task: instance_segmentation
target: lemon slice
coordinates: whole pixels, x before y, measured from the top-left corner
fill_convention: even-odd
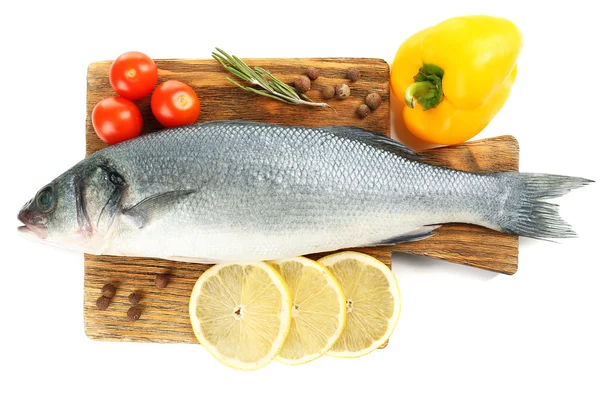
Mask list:
[[[397,323],[401,307],[400,293],[395,276],[387,266],[371,256],[356,252],[348,251],[334,254],[321,258],[318,262],[328,268],[340,284],[346,297],[347,317],[346,326],[339,339],[327,354],[338,357],[358,357],[367,354],[381,346],[389,339]]]
[[[302,364],[313,360],[321,356],[333,346],[343,331],[346,319],[346,301],[339,283],[328,270],[316,262],[304,257],[296,257],[270,262],[281,275],[288,285],[292,298],[292,320],[288,336],[276,359],[284,363],[292,365]]]
[[[218,360],[231,367],[244,370],[255,370],[265,366],[274,358],[284,344],[291,323],[291,297],[287,286],[280,275],[268,264],[261,262],[255,263],[236,263],[215,265],[202,274],[195,284],[190,298],[189,311],[193,330],[199,342]]]

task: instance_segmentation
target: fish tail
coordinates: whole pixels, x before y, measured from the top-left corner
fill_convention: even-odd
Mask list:
[[[507,173],[511,187],[510,193],[505,204],[505,209],[503,221],[498,221],[502,231],[522,236],[540,239],[565,238],[571,238],[577,236],[571,226],[559,216],[558,205],[543,201],[547,199],[560,197],[573,190],[594,182],[594,181],[583,178],[558,175],[527,173]]]

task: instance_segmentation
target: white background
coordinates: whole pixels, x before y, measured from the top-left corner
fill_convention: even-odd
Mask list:
[[[324,359],[294,368],[274,363],[255,373],[237,372],[219,364],[199,346],[101,342],[89,340],[83,330],[83,256],[36,244],[17,235],[17,210],[42,186],[84,156],[86,67],[95,60],[113,59],[126,50],[140,50],[155,58],[208,58],[216,45],[242,57],[379,57],[391,62],[400,43],[415,31],[455,15],[483,13],[507,17],[520,26],[526,42],[519,60],[519,76],[507,104],[479,138],[511,133],[520,141],[522,170],[600,178],[597,150],[594,145],[600,136],[599,21],[592,1],[532,2],[528,1],[457,1],[341,2],[310,1],[264,4],[258,1],[234,2],[108,2],[3,2],[0,8],[0,124],[2,176],[0,218],[2,260],[0,280],[0,399],[49,397],[66,398],[234,398],[293,399],[297,398],[506,399],[600,399],[599,367],[600,263],[597,258],[599,183],[581,189],[560,200],[563,216],[573,224],[581,237],[561,244],[521,239],[518,274],[507,276],[417,257],[395,256],[393,267],[403,293],[403,312],[388,348],[357,360]]]

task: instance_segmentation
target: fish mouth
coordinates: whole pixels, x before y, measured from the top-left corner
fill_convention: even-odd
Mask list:
[[[48,236],[47,230],[45,228],[28,225],[18,226],[18,232],[22,234],[29,235],[33,235],[41,239],[46,239]]]
[[[42,224],[37,224],[31,221],[36,221],[37,219],[30,210],[25,209],[20,211],[17,219],[25,225],[18,227],[18,232],[27,235],[33,235],[41,239],[46,239],[48,236],[48,232],[46,226]]]

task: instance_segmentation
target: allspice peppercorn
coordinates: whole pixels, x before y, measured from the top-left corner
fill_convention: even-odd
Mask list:
[[[363,118],[364,118],[370,113],[370,109],[368,105],[364,104],[362,104],[357,108],[357,112],[358,117]]]
[[[139,319],[142,313],[141,307],[133,306],[127,311],[127,316],[130,321],[134,321]]]
[[[310,80],[307,76],[303,75],[299,77],[294,81],[294,86],[298,92],[303,93],[304,93],[310,90],[311,84]]]
[[[129,302],[134,305],[137,305],[141,299],[141,295],[139,293],[135,292],[133,293],[131,293],[128,297]]]
[[[332,99],[335,95],[335,88],[332,86],[324,86],[321,90],[322,95],[324,99]]]
[[[365,102],[368,107],[372,110],[376,109],[382,104],[382,100],[381,96],[377,93],[372,92],[368,94],[365,98]]]
[[[340,84],[342,85],[337,85],[335,88],[335,97],[339,99],[344,99],[350,96],[350,90],[349,86],[345,84]]]
[[[312,66],[311,66],[307,68],[305,73],[309,78],[309,79],[314,81],[315,80],[319,77],[319,71],[316,67]]]
[[[97,299],[96,304],[96,308],[99,310],[106,310],[108,307],[110,303],[110,299],[106,297],[102,296],[101,296]]]
[[[164,274],[158,274],[155,279],[155,283],[156,287],[161,289],[166,287],[168,284],[169,279],[168,275]]]
[[[109,283],[103,286],[101,290],[102,296],[103,296],[109,299],[113,298],[116,292],[116,287],[113,285]]]
[[[361,75],[359,70],[355,68],[354,68],[347,70],[347,77],[351,82],[355,82],[359,80]]]

